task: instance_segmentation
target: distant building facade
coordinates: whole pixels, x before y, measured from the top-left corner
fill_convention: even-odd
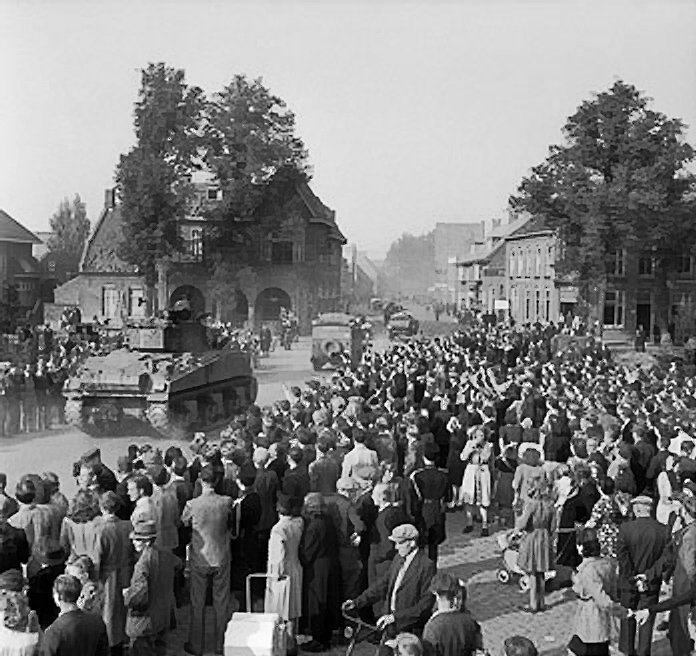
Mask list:
[[[344,248],[344,252],[341,284],[342,296],[344,309],[349,312],[364,309],[375,295],[379,276],[379,269],[367,256],[359,250],[355,244],[350,244]]]
[[[437,222],[434,231],[435,277],[434,291],[436,297],[439,301],[460,305],[460,283],[457,263],[469,254],[473,245],[483,240],[484,234],[484,222],[463,223]]]
[[[340,310],[341,250],[345,240],[335,221],[335,213],[322,204],[306,183],[296,184],[286,206],[288,216],[274,217],[273,223],[261,221],[253,226],[253,239],[247,254],[249,265],[238,268],[233,280],[226,280],[223,292],[211,275],[211,257],[233,258],[224,246],[212,246],[208,236],[212,225],[203,211],[209,204],[221,201],[222,193],[215,181],[205,178],[194,182],[195,199],[188,214],[179,224],[179,233],[184,245],[182,252],[158,265],[156,285],[150,290],[137,268],[119,258],[118,247],[123,239],[123,217],[113,190],[107,190],[105,206],[86,245],[79,275],[56,289],[54,314],[60,313],[65,306],[79,305],[85,320],[95,318],[114,326],[166,309],[182,297],[188,298],[196,315],[208,314],[216,319],[250,325],[277,321],[282,306],[298,314],[301,330],[307,332],[316,313]]]

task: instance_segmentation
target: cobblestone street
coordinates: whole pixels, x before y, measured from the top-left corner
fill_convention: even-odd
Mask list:
[[[479,535],[480,525],[476,525],[473,533],[462,534],[464,513],[448,514],[448,537],[441,549],[438,568],[455,574],[467,582],[468,594],[467,606],[482,626],[485,646],[492,656],[501,656],[503,640],[511,635],[524,635],[533,640],[541,654],[549,656],[561,656],[567,653],[566,646],[573,634],[575,602],[573,593],[568,589],[553,589],[552,584],[546,597],[548,608],[545,613],[530,615],[519,608],[529,600],[526,594],[521,592],[516,581],[512,580],[506,586],[497,581],[496,574],[502,562],[496,538],[497,532],[495,525],[491,527],[492,535],[483,539]],[[177,614],[181,625],[171,635],[166,656],[181,656],[186,635],[188,610],[184,609]],[[663,633],[655,632],[652,656],[669,656],[671,651]],[[360,643],[354,652],[354,656],[372,656],[375,647],[367,643]],[[345,647],[336,647],[330,652],[331,656],[339,656],[345,652]],[[212,644],[210,636],[207,644]]]

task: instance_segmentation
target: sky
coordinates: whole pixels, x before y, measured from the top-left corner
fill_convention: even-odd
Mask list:
[[[689,124],[688,140],[696,144],[696,1],[676,0],[526,1],[313,1],[219,2],[0,0],[0,207],[32,230],[47,230],[49,219],[64,197],[80,193],[92,222],[98,218],[105,188],[111,187],[117,158],[134,144],[132,113],[140,83],[140,69],[157,60],[186,70],[186,79],[212,95],[239,73],[259,78],[296,113],[297,132],[306,143],[314,173],[312,188],[335,213],[346,238],[377,259],[401,233],[423,234],[439,221],[458,222],[484,221],[506,216],[507,201],[529,169],[544,160],[550,144],[562,141],[561,127],[579,104],[622,78],[655,99],[653,107]]]

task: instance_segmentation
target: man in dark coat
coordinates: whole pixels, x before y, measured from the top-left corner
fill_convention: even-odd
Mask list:
[[[276,472],[266,467],[269,455],[268,450],[262,447],[257,447],[253,454],[253,464],[256,469],[254,485],[254,489],[258,493],[261,506],[261,512],[259,520],[256,526],[256,540],[258,547],[252,566],[255,572],[266,572],[268,557],[268,546],[272,527],[278,520],[276,505],[280,485]]]
[[[7,521],[13,513],[14,506],[11,502],[11,498],[4,496],[0,496],[0,574],[9,570],[22,570],[22,564],[27,564],[30,554],[30,549],[26,534],[23,529],[11,526]]]
[[[425,444],[423,457],[424,467],[413,472],[410,477],[413,495],[413,506],[416,525],[419,529],[422,541],[428,548],[428,557],[437,563],[438,547],[445,539],[445,516],[446,505],[451,499],[451,488],[446,471],[435,467],[435,461],[439,453],[439,448],[436,443]]]
[[[433,602],[429,587],[436,570],[435,563],[429,559],[425,550],[417,548],[419,533],[415,526],[408,524],[397,526],[390,537],[395,543],[398,554],[387,573],[355,599],[344,602],[343,608],[347,611],[372,604],[380,600],[384,602],[383,613],[377,621],[378,628],[383,631],[383,641],[379,650],[380,656],[391,656],[391,649],[384,644],[385,639],[391,639],[401,632],[421,633],[431,614]]]
[[[289,496],[303,499],[310,490],[310,480],[307,468],[303,461],[304,459],[304,453],[301,447],[296,446],[291,448],[288,454],[288,460],[291,468],[285,473],[282,483],[282,491]]]
[[[60,609],[60,615],[46,630],[42,641],[41,652],[42,656],[61,656],[69,654],[71,656],[109,656],[110,652],[106,627],[99,614],[78,609],[77,603],[82,587],[78,579],[69,575],[60,575],[55,581],[53,587],[53,594],[55,603]]]
[[[621,524],[618,535],[616,550],[619,569],[618,589],[619,601],[625,608],[633,610],[642,609],[657,603],[662,579],[660,571],[651,571],[647,577],[646,572],[652,568],[660,559],[670,540],[669,529],[651,516],[652,498],[645,496],[639,496],[631,500],[635,519]],[[638,628],[638,642],[637,649],[635,644],[636,624],[635,618],[621,619],[619,642],[619,651],[630,656],[650,656],[654,619],[653,615],[649,620]]]

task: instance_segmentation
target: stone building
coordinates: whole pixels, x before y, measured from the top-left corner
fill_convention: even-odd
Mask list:
[[[255,326],[260,323],[277,321],[281,307],[291,309],[298,315],[301,330],[306,333],[311,327],[311,319],[319,313],[338,310],[340,305],[341,248],[345,240],[335,221],[335,212],[324,205],[306,183],[294,184],[291,196],[284,205],[284,216],[258,222],[247,228],[252,237],[244,253],[246,261],[242,264],[236,259],[239,253],[209,238],[214,225],[204,210],[222,199],[222,192],[210,176],[202,175],[194,181],[195,198],[186,217],[179,222],[179,232],[183,245],[180,253],[158,264],[156,286],[150,290],[137,268],[122,260],[118,254],[118,246],[123,238],[123,218],[113,190],[107,190],[105,206],[86,245],[79,275],[55,290],[55,316],[66,306],[79,305],[84,319],[96,318],[115,326],[166,309],[179,299],[187,297],[196,315],[208,314],[216,319]],[[211,274],[211,262],[217,256],[229,265],[230,279],[216,280]]]
[[[42,242],[39,238],[0,208],[0,320],[5,330],[12,330],[14,321],[27,318],[28,313],[34,310],[40,297],[41,270],[39,264],[32,254],[32,247]]]

